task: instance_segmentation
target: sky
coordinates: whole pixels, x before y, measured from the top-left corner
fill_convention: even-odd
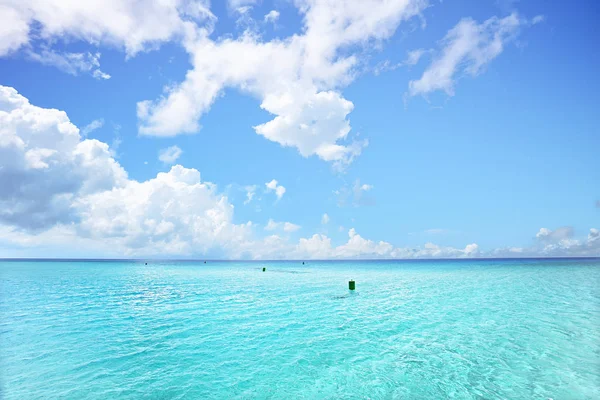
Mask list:
[[[133,257],[263,259],[526,257],[537,256],[600,256],[600,137],[599,126],[600,58],[597,23],[600,7],[596,1],[552,2],[537,0],[221,0],[91,0],[84,2],[19,0],[0,0],[0,257]]]

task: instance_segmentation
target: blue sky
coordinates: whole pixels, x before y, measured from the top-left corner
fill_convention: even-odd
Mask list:
[[[197,1],[173,0],[161,6],[146,1],[96,2],[73,6],[57,0],[41,3],[25,1],[18,5],[0,0],[0,25],[9,27],[0,32],[0,185],[0,255],[11,257],[78,256],[272,258],[376,258],[600,255],[600,187],[598,105],[600,57],[593,33],[600,8],[592,0],[576,5],[542,1],[382,1],[262,0]]]

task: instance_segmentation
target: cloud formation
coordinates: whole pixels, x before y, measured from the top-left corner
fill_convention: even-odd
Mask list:
[[[50,227],[57,223],[71,223],[79,218],[72,208],[74,198],[124,185],[127,180],[127,174],[113,158],[106,143],[95,140],[81,140],[78,128],[71,123],[65,113],[58,110],[40,108],[30,104],[28,100],[9,87],[0,86],[0,158],[2,162],[0,172],[0,222],[16,226],[22,229],[33,231]]]
[[[469,247],[462,250],[426,245],[424,249],[400,249],[384,241],[376,242],[362,238],[354,229],[350,229],[348,242],[334,248],[329,237],[317,234],[294,243],[277,235],[257,238],[252,222],[237,224],[233,222],[233,206],[213,183],[202,181],[199,171],[178,165],[144,182],[129,179],[125,171],[114,158],[105,143],[83,138],[64,112],[36,107],[12,88],[0,87],[0,157],[3,161],[0,170],[0,242],[19,247],[50,248],[68,254],[74,249],[104,256],[138,256],[161,255],[192,256],[217,251],[223,258],[285,258],[412,257],[450,255],[457,256],[474,255],[473,249]],[[296,232],[301,227],[290,222],[277,222],[270,220],[266,229],[278,229],[285,233]],[[285,189],[273,180],[265,185],[281,197]]]
[[[540,229],[536,236],[539,242],[539,244],[529,251],[545,256],[600,256],[600,231],[595,228],[591,228],[586,239],[578,239],[574,238],[574,230],[570,227],[561,227],[554,230],[543,228]]]
[[[264,22],[273,23],[274,23],[279,19],[280,13],[276,10],[272,10],[264,16]]]
[[[165,164],[174,164],[183,152],[178,146],[174,145],[167,148],[161,149],[158,157],[161,162]]]
[[[464,18],[446,34],[440,43],[441,48],[435,56],[433,60],[419,79],[410,81],[408,87],[408,96],[425,95],[434,91],[441,90],[450,96],[454,95],[456,75],[464,74],[475,76],[479,74],[485,67],[489,63],[503,51],[505,45],[514,39],[519,34],[519,28],[528,23],[517,14],[514,13],[504,18],[493,17],[480,24],[470,18]]]
[[[103,127],[104,123],[104,119],[96,119],[91,122],[80,130],[81,135],[85,138],[86,137],[92,132]]]
[[[377,0],[332,2],[320,0],[301,0],[294,2],[303,17],[303,32],[286,38],[263,41],[258,33],[248,30],[239,37],[214,40],[209,37],[211,30],[197,29],[189,32],[183,44],[192,57],[193,70],[188,71],[185,81],[169,89],[158,99],[138,102],[138,114],[141,135],[172,136],[183,133],[195,133],[200,129],[199,120],[226,87],[236,87],[261,100],[260,107],[273,115],[273,119],[253,127],[256,133],[283,146],[295,147],[304,158],[315,155],[326,161],[332,162],[337,169],[343,169],[359,155],[368,142],[348,139],[351,128],[347,117],[355,105],[342,96],[338,90],[352,81],[359,63],[355,47],[389,38],[401,22],[420,14],[428,2],[422,0],[393,0],[383,3]]]
[[[266,188],[267,192],[273,191],[276,195],[277,196],[277,200],[280,200],[286,192],[286,188],[282,185],[278,185],[278,181],[274,179],[269,182],[265,183]]]
[[[111,78],[110,75],[100,70],[100,59],[101,55],[99,52],[93,53],[88,52],[84,53],[72,53],[66,52],[62,53],[56,52],[47,48],[43,48],[40,52],[28,51],[28,57],[32,60],[39,62],[45,65],[53,66],[71,75],[88,74],[97,79],[107,80]]]
[[[412,66],[416,65],[424,54],[427,52],[425,49],[418,49],[407,52],[407,57],[403,63],[402,62],[403,65]]]
[[[0,7],[0,57],[32,43],[35,38],[49,43],[58,40],[80,40],[93,44],[102,44],[124,49],[130,58],[139,52],[152,49],[164,42],[183,37],[187,29],[196,29],[197,23],[207,23],[215,19],[208,7],[208,0],[169,0],[165,1],[141,0],[87,0],[83,2],[72,2],[60,0],[21,0],[5,2]]]
[[[265,226],[265,230],[271,231],[278,230],[283,230],[283,231],[288,233],[297,231],[302,227],[298,225],[290,222],[276,222],[272,219],[269,219],[267,225]]]
[[[246,200],[244,201],[244,205],[249,204],[254,198],[256,193],[257,187],[258,189],[257,185],[249,185],[244,188],[246,192]]]
[[[560,227],[554,230],[551,230],[547,228],[541,228],[536,235],[536,238],[542,241],[547,242],[556,242],[569,239],[573,237],[574,231],[572,227]]]

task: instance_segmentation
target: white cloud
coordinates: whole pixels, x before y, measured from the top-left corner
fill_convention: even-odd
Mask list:
[[[104,120],[102,118],[94,120],[84,127],[82,128],[80,132],[83,137],[87,137],[90,133],[100,128],[104,125]]]
[[[285,222],[283,228],[284,231],[287,232],[294,232],[300,229],[301,228],[300,226],[289,222]]]
[[[68,223],[77,220],[72,208],[72,198],[124,185],[127,180],[127,174],[112,157],[106,144],[95,140],[81,140],[78,128],[71,123],[65,113],[58,110],[40,108],[30,104],[28,100],[9,87],[0,86],[0,158],[2,165],[0,172],[0,223],[10,224],[26,230],[45,229],[59,222]]]
[[[110,75],[105,73],[98,69],[97,69],[92,72],[92,76],[97,79],[101,79],[106,80],[111,78],[111,76]]]
[[[119,158],[120,155],[119,155],[118,151],[123,141],[120,136],[120,132],[117,130],[115,133],[109,149],[110,155],[114,158]]]
[[[270,231],[275,230],[278,228],[279,224],[274,221],[273,219],[269,219],[267,225],[265,226],[265,230],[269,230]]]
[[[573,237],[574,231],[572,227],[560,227],[553,231],[549,229],[545,228],[541,228],[536,235],[536,238],[545,241],[555,242],[563,240],[569,239]]]
[[[161,149],[159,152],[159,157],[158,155],[159,160],[165,164],[174,164],[181,155],[183,152],[178,146],[174,145],[167,148]]]
[[[561,227],[553,231],[543,227],[536,236],[539,240],[541,247],[535,247],[529,251],[539,255],[550,256],[600,256],[600,231],[595,228],[591,228],[586,239],[577,239],[573,238],[574,232],[571,227]]]
[[[404,66],[413,66],[417,64],[424,54],[428,53],[430,51],[423,49],[417,49],[408,52],[407,57],[404,61],[397,63],[391,63],[390,60],[386,60],[377,64],[373,70],[374,74],[377,76],[384,72],[396,70],[398,68]]]
[[[233,207],[223,195],[217,193],[215,185],[201,181],[199,171],[176,165],[167,173],[160,173],[154,178],[144,182],[128,181],[125,186],[83,197],[77,200],[74,205],[82,219],[77,227],[78,235],[99,240],[122,240],[120,247],[130,254],[149,253],[183,254],[203,253],[215,247],[234,249],[237,243],[246,239],[250,232],[251,224],[236,225],[232,223]]]
[[[300,225],[293,224],[290,222],[284,222],[283,227],[283,231],[286,232],[295,232],[300,229]]]
[[[403,65],[413,66],[417,64],[421,58],[426,52],[426,50],[424,49],[415,49],[417,50],[410,51],[408,52],[407,57],[403,63]]]
[[[537,15],[532,19],[531,23],[534,25],[545,21],[546,17],[543,15]]]
[[[442,49],[425,71],[420,79],[409,81],[409,96],[424,95],[441,89],[449,95],[454,95],[455,75],[461,72],[470,75],[474,76],[480,73],[484,67],[501,53],[505,45],[516,37],[520,27],[527,22],[514,13],[504,18],[493,17],[479,24],[470,18],[464,18],[453,28],[447,33],[441,43]]]
[[[294,258],[326,259],[331,258],[332,250],[331,239],[325,235],[315,234],[309,238],[301,238],[294,250]]]
[[[479,251],[479,247],[477,244],[473,243],[466,246],[464,250],[465,256],[471,256],[477,254]]]
[[[321,224],[326,225],[324,224],[328,224],[330,220],[330,218],[327,213],[324,213],[321,219]]]
[[[257,185],[250,185],[245,187],[246,193],[246,199],[244,202],[244,204],[249,204],[253,199],[256,193],[257,187],[258,189]]]
[[[382,241],[377,242],[363,238],[353,228],[348,231],[349,240],[345,243],[336,247],[332,246],[331,239],[324,235],[316,234],[309,238],[302,238],[292,253],[295,258],[329,259],[334,258],[379,258],[383,259],[396,258],[442,258],[475,257],[480,254],[477,244],[472,244],[468,245],[463,249],[458,249],[450,247],[442,247],[428,242],[423,248],[397,248],[388,242]]]
[[[100,65],[100,61],[101,54],[97,52],[93,54],[89,52],[83,53],[59,53],[46,48],[39,52],[29,51],[28,54],[29,58],[45,65],[53,66],[63,71],[72,75],[78,75],[81,73],[87,73],[97,79],[110,79],[111,76],[103,72],[99,69]]]
[[[18,49],[23,45],[28,42],[29,22],[25,15],[24,15],[10,6],[0,4],[0,56],[6,55]]]
[[[227,0],[228,7],[229,7],[234,10],[236,10],[242,7],[252,6],[258,2],[258,0]]]
[[[276,195],[278,200],[282,198],[286,191],[285,187],[281,185],[278,185],[278,181],[274,179],[272,181],[265,183],[265,185],[267,189],[267,191],[274,191]]]
[[[0,171],[0,231],[3,241],[25,246],[58,246],[60,237],[65,252],[77,242],[90,248],[110,248],[109,254],[182,254],[201,253],[214,248],[222,249],[233,256],[250,239],[252,223],[236,225],[232,223],[233,207],[224,195],[218,193],[215,185],[201,181],[198,170],[175,166],[167,173],[160,173],[154,178],[144,182],[129,180],[124,170],[112,156],[107,145],[96,140],[82,140],[79,131],[62,111],[33,106],[12,88],[0,86],[0,157],[2,164]]]
[[[276,10],[272,10],[264,16],[264,22],[269,23],[274,23],[279,19],[280,13]]]
[[[154,48],[161,43],[183,36],[185,32],[196,28],[195,22],[210,22],[215,19],[208,9],[208,0],[168,0],[164,1],[142,0],[97,0],[75,1],[53,0],[19,0],[0,5],[0,57],[28,44],[33,38],[40,39],[47,43],[52,43],[58,40],[80,40],[93,44],[103,44],[124,48],[128,56],[132,56],[139,52]]]
[[[425,0],[393,0],[383,3],[377,0],[336,2],[317,0],[297,0],[296,4],[304,18],[303,32],[286,38],[267,41],[249,30],[236,39],[226,38],[215,41],[208,37],[208,32],[197,31],[187,37],[185,47],[192,56],[193,69],[188,72],[184,82],[168,89],[163,96],[154,101],[143,101],[137,104],[141,135],[171,136],[183,133],[195,133],[200,129],[199,120],[226,87],[236,87],[260,99],[262,108],[273,115],[273,120],[254,126],[256,133],[283,146],[295,147],[304,158],[315,155],[341,169],[353,161],[369,142],[353,141],[348,137],[351,128],[347,117],[354,105],[342,97],[339,89],[352,81],[359,63],[357,46],[371,46],[373,42],[389,38],[401,22],[418,14],[427,5]]]
[[[190,256],[215,252],[225,258],[431,258],[475,257],[504,254],[562,256],[600,256],[600,230],[591,228],[586,238],[576,239],[572,228],[540,229],[536,245],[531,248],[500,249],[484,252],[474,243],[461,249],[428,243],[421,247],[397,247],[386,241],[376,241],[364,238],[354,229],[348,230],[348,241],[335,247],[330,237],[318,234],[293,242],[278,235],[256,238],[252,222],[237,224],[233,222],[234,207],[216,185],[201,180],[200,171],[177,165],[151,179],[141,182],[129,179],[125,171],[112,156],[106,143],[82,138],[64,111],[36,107],[12,88],[0,86],[0,241],[4,249],[11,247],[40,256],[51,254],[60,256],[97,254],[105,257],[165,255]],[[270,220],[266,227],[288,232],[298,231],[299,226],[290,222],[277,222]],[[279,186],[275,180],[267,184],[276,191]]]
[[[297,231],[301,228],[299,225],[291,223],[292,222],[276,222],[272,219],[269,219],[266,226],[265,225],[265,230],[270,231],[282,229],[284,232],[288,232],[288,233]]]

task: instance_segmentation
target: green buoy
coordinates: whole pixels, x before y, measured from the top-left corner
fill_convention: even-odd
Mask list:
[[[264,268],[263,266],[262,271],[265,272],[266,270],[265,266]]]
[[[354,280],[350,280],[349,283],[349,290],[355,290],[355,282]]]

